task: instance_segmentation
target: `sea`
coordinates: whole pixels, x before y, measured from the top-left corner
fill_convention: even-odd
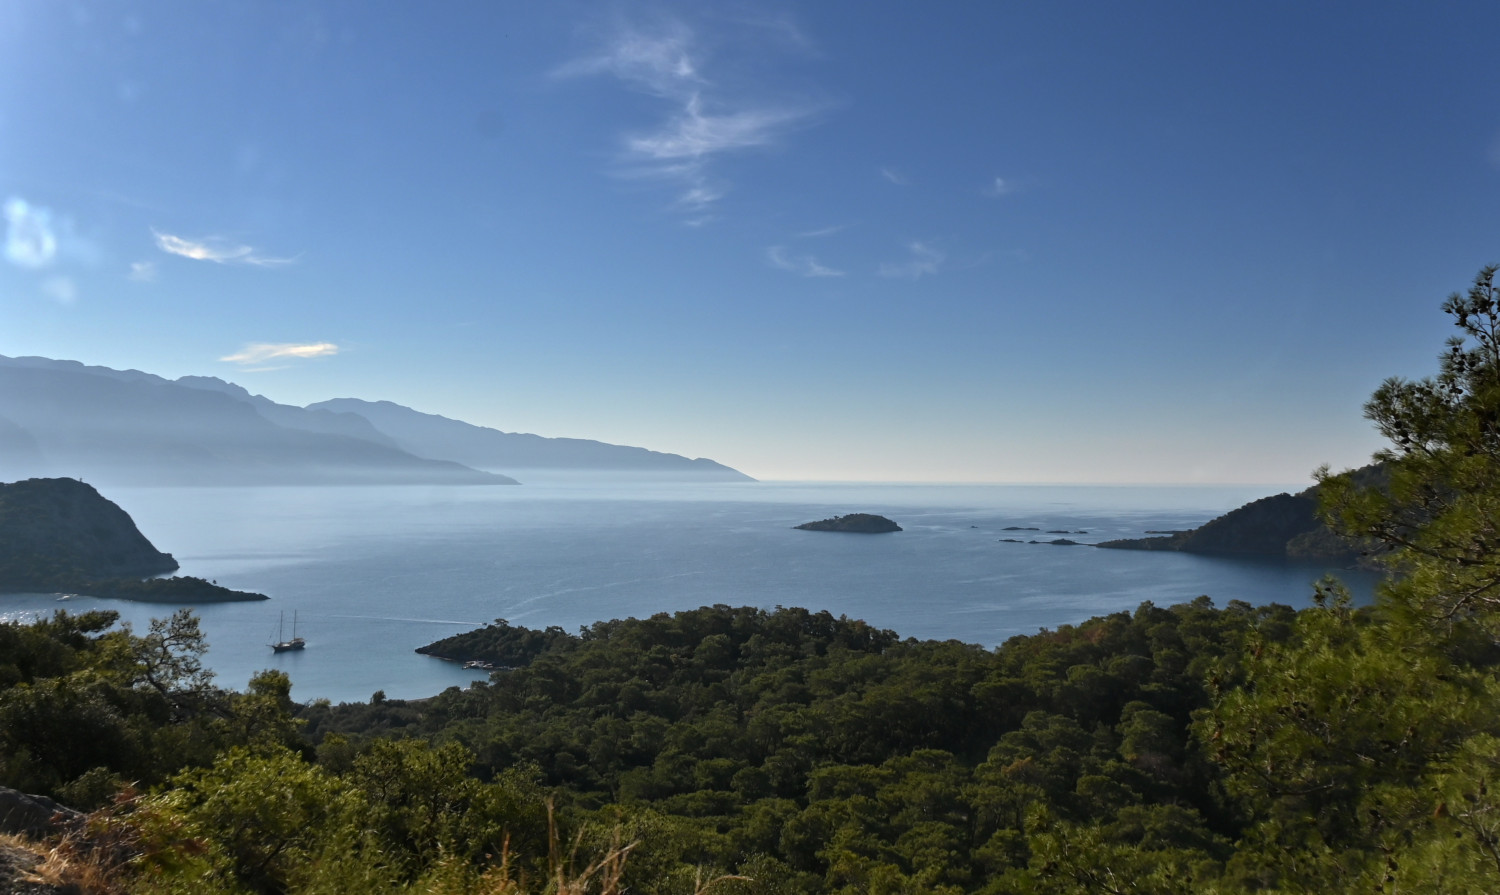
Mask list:
[[[1007,639],[1153,603],[1162,607],[1206,595],[1222,606],[1230,600],[1308,606],[1316,580],[1334,573],[1365,601],[1377,583],[1374,574],[1314,564],[1026,543],[1065,538],[1085,544],[1195,527],[1253,499],[1303,486],[1104,486],[869,484],[788,482],[676,483],[559,478],[512,486],[102,488],[159,548],[175,554],[183,573],[270,596],[270,600],[194,606],[210,645],[205,661],[221,686],[241,689],[260,668],[288,672],[296,701],[363,702],[379,691],[391,698],[423,698],[487,675],[413,652],[432,641],[501,619],[517,625],[577,630],[596,621],[674,612],[706,605],[797,606],[861,619],[905,637],[963,641],[993,648]],[[176,607],[73,595],[0,594],[0,620],[26,620],[58,610],[111,609],[138,631]],[[854,512],[880,513],[898,522],[903,532],[874,535],[801,531],[796,524]],[[307,649],[274,654],[268,644],[291,633],[293,622]]]

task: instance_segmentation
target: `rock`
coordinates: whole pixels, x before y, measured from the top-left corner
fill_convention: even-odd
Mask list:
[[[1006,531],[1039,531],[1040,529],[1036,527],[1007,526],[1001,530]]]
[[[1064,538],[1060,538],[1045,542],[1048,544],[1062,546],[1081,546],[1080,542],[1078,542]]]
[[[65,832],[81,824],[84,817],[83,813],[62,805],[47,797],[28,794],[0,786],[0,833],[25,836],[32,838],[41,838]]]
[[[41,855],[27,849],[0,842],[0,893],[7,895],[75,895],[81,891],[76,887],[59,887],[34,881],[36,868],[42,863]]]
[[[793,527],[800,530],[857,533],[885,533],[902,531],[901,527],[891,520],[882,516],[864,513],[854,513],[842,516],[837,516],[818,521],[805,523]]]

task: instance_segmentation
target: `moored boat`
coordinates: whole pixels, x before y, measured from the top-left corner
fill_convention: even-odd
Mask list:
[[[305,639],[297,635],[297,614],[294,609],[294,619],[292,635],[290,639],[284,639],[284,611],[282,612],[278,628],[277,640],[270,644],[273,651],[278,653],[288,651],[305,649]]]

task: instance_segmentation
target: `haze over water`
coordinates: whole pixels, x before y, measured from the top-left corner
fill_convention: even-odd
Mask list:
[[[1221,606],[1231,599],[1306,605],[1322,567],[1225,558],[1005,543],[1000,538],[1051,540],[1045,529],[1089,532],[1068,537],[1087,543],[1193,526],[1278,489],[1263,487],[963,486],[776,483],[683,485],[641,483],[605,485],[576,479],[514,487],[403,487],[104,489],[155,543],[176,556],[184,573],[272,596],[271,601],[198,606],[219,684],[242,689],[254,670],[277,667],[292,675],[294,699],[364,700],[380,689],[393,698],[419,698],[484,676],[413,652],[419,645],[502,618],[527,627],[561,626],[570,631],[599,620],[674,611],[710,604],[803,607],[861,618],[910,638],[955,639],[994,647],[1007,638],[1153,602],[1163,606],[1208,594]],[[172,606],[38,595],[0,597],[0,616],[101,607],[117,610],[139,629]],[[798,523],[861,510],[889,515],[906,531],[874,536],[795,531]],[[283,610],[309,643],[305,653],[272,654],[269,647]],[[1361,593],[1368,594],[1372,575],[1340,572]],[[1042,532],[1006,532],[1006,526],[1036,526]]]

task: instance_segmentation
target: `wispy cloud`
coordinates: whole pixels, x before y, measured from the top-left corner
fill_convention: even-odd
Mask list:
[[[910,256],[907,260],[899,262],[889,262],[881,264],[878,270],[880,276],[890,278],[903,278],[915,280],[923,276],[937,274],[947,257],[944,253],[920,241],[912,241],[907,247]]]
[[[776,144],[792,126],[809,118],[816,109],[806,104],[733,99],[724,85],[707,78],[703,72],[705,55],[695,32],[680,20],[666,20],[648,28],[627,25],[617,26],[592,54],[566,63],[553,73],[560,77],[608,75],[632,88],[664,100],[671,110],[653,126],[623,135],[622,176],[660,179],[674,184],[677,190],[676,208],[694,216],[688,223],[701,224],[707,220],[705,213],[729,191],[729,183],[709,170],[714,160],[724,154]]]
[[[998,198],[1004,196],[1013,192],[1015,188],[1013,184],[1007,181],[1003,178],[997,176],[993,178],[992,182],[985,187],[984,194],[991,197]]]
[[[58,250],[58,240],[52,224],[50,209],[33,206],[22,198],[13,197],[4,202],[3,211],[6,222],[6,233],[4,249],[5,257],[12,263],[22,268],[37,269],[48,266],[55,260]]]
[[[155,282],[157,274],[156,262],[148,261],[131,262],[128,278],[134,282]]]
[[[779,129],[801,117],[801,113],[792,110],[758,109],[712,114],[705,111],[702,95],[695,93],[687,99],[684,108],[662,127],[646,134],[627,138],[626,145],[631,152],[650,161],[682,161],[697,163],[711,155],[731,150],[768,145],[779,135]]]
[[[846,272],[821,265],[813,255],[790,255],[783,246],[773,246],[767,249],[767,257],[773,267],[798,274],[805,277],[842,277]]]
[[[167,253],[190,259],[224,264],[229,263],[262,266],[278,266],[293,263],[296,258],[278,258],[261,255],[252,247],[234,243],[218,237],[208,237],[200,239],[190,239],[158,231],[153,228],[152,232],[158,248]]]
[[[608,74],[661,96],[676,98],[686,87],[704,83],[693,55],[694,35],[683,23],[667,21],[650,33],[630,27],[622,27],[608,38],[596,53],[568,62],[556,70],[555,74],[561,77]]]
[[[891,183],[900,186],[905,186],[911,183],[903,174],[891,167],[881,167],[880,172],[881,176]]]
[[[840,224],[801,232],[794,234],[798,238],[819,238],[829,236],[837,233],[847,228],[848,225]]]
[[[238,352],[219,358],[219,361],[244,365],[258,364],[278,358],[311,358],[334,355],[340,350],[336,344],[327,342],[314,343],[250,343]]]

